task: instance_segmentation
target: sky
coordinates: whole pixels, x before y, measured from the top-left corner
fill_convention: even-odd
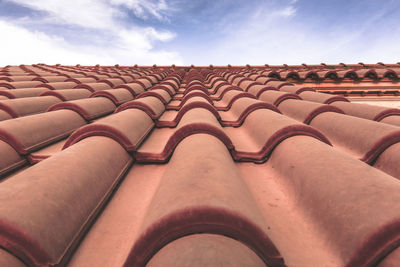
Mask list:
[[[74,65],[136,65],[191,65],[204,66],[213,65],[316,64],[323,62],[329,64],[362,62],[367,63],[395,63],[400,61],[400,0],[208,0],[0,0],[0,66],[38,63]]]

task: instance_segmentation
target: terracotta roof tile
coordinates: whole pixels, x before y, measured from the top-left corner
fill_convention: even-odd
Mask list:
[[[221,235],[211,234],[196,234],[177,239],[176,241],[173,241],[165,246],[155,255],[151,259],[146,266],[184,266],[188,261],[194,266],[216,266],[220,265],[232,266],[236,265],[241,266],[265,266],[265,264],[254,252],[239,241]],[[199,255],[199,251],[203,252]]]
[[[164,111],[165,107],[163,103],[159,98],[152,96],[147,96],[142,98],[141,98],[130,101],[123,104],[117,108],[115,112],[119,112],[128,109],[133,108],[140,109],[146,112],[152,119],[156,119],[159,118]]]
[[[396,116],[400,115],[400,109],[390,108],[365,104],[342,102],[337,101],[332,103],[331,105],[335,106],[343,110],[346,114],[358,117],[372,120],[376,121],[380,121],[386,117],[392,116]]]
[[[96,97],[92,98],[88,98],[68,101],[59,103],[49,107],[47,111],[52,111],[65,109],[74,111],[81,115],[85,120],[90,121],[111,113],[115,110],[116,107],[113,102],[109,99],[105,97]]]
[[[0,139],[6,142],[14,148],[19,153],[24,155],[48,144],[61,139],[69,134],[73,131],[86,123],[80,115],[73,111],[67,110],[58,110],[58,111],[42,113],[0,122]]]
[[[113,88],[111,87],[113,86],[108,83],[104,82],[96,82],[92,83],[85,83],[79,84],[75,86],[74,87],[74,88],[81,89],[86,89],[92,92],[98,91],[101,90],[105,90]]]
[[[105,97],[109,99],[117,106],[129,101],[133,99],[134,97],[130,92],[129,90],[122,88],[118,89],[114,89],[98,91],[91,94],[90,97]]]
[[[66,89],[62,90],[56,90],[46,91],[40,94],[40,96],[54,96],[58,98],[62,101],[67,101],[81,99],[85,98],[89,98],[92,93],[89,90],[85,89],[75,89],[71,90],[69,89]]]
[[[150,117],[143,111],[138,109],[127,109],[111,115],[80,128],[70,136],[64,145],[64,149],[81,140],[90,136],[106,136],[113,139],[119,143],[129,152],[136,151],[137,148],[152,129],[154,125],[154,123]]]
[[[7,179],[0,184],[1,200],[0,209],[1,246],[30,265],[56,265],[65,261],[101,208],[116,185],[130,165],[132,160],[119,144],[109,138],[101,137],[91,137],[72,147],[18,174],[11,179]],[[77,152],[82,157],[76,157]],[[46,172],[50,175],[42,175]],[[35,207],[30,205],[36,203]]]
[[[32,97],[20,98],[5,100],[0,101],[0,109],[8,113],[11,117],[15,118],[44,112],[51,106],[61,101],[58,98],[53,96],[42,96],[38,97]]]
[[[51,89],[40,87],[38,88],[30,88],[18,89],[4,90],[0,90],[0,95],[6,96],[6,97],[10,99],[27,97],[31,97],[38,96],[45,92],[49,91]]]
[[[315,92],[309,91],[304,91],[300,93],[299,94],[299,95],[302,99],[315,102],[326,104],[330,104],[337,101],[345,102],[349,102],[348,101],[345,97],[337,96],[333,96],[329,94]]]
[[[15,82],[0,82],[0,87],[4,87],[10,89],[28,88],[30,88],[35,87],[39,85],[39,86],[43,84],[43,82],[39,81],[17,81]]]

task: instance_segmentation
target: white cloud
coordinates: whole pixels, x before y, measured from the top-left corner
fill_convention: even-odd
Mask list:
[[[46,15],[37,20],[27,17],[14,20],[0,20],[0,35],[8,37],[0,43],[0,50],[9,52],[0,54],[2,65],[9,64],[29,64],[41,62],[51,64],[57,63],[66,64],[126,64],[130,65],[137,64],[182,64],[182,59],[177,52],[160,50],[155,50],[153,45],[157,42],[165,42],[175,38],[175,34],[168,31],[158,30],[152,27],[141,27],[133,25],[128,26],[121,21],[123,14],[116,6],[101,0],[9,0],[32,9],[46,12]],[[70,41],[62,37],[61,33],[55,30],[48,32],[27,30],[38,26],[44,26],[48,29],[54,26],[74,26],[74,40]],[[162,1],[156,5],[161,10],[167,9]],[[142,3],[147,1],[136,1],[140,8]],[[89,40],[84,42],[79,42],[80,39]]]
[[[110,28],[115,26],[114,17],[122,14],[116,9],[102,1],[96,0],[18,0],[8,0],[10,1],[23,6],[36,10],[47,12],[49,17],[55,23],[59,23],[72,25],[76,25],[87,28],[104,29]]]
[[[278,10],[278,14],[279,14],[285,17],[290,17],[294,15],[295,15],[296,11],[296,10],[293,6],[289,6],[279,11]]]
[[[168,13],[174,10],[166,4],[165,0],[155,0],[157,1],[151,0],[111,0],[111,4],[115,5],[126,6],[129,10],[133,11],[135,15],[143,19],[147,19],[149,14],[155,17],[160,20],[166,20],[169,14]]]

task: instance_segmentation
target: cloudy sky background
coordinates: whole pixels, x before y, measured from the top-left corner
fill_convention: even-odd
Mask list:
[[[58,0],[0,0],[0,66],[38,63],[59,64],[148,65],[183,65],[220,65],[271,64],[332,63],[374,63],[378,62],[393,63],[400,61],[400,0],[230,0]]]

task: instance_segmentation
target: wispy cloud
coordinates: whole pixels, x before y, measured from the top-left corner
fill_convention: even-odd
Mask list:
[[[18,50],[14,47],[9,53],[1,55],[2,60],[13,64],[43,62],[78,63],[85,61],[91,63],[97,62],[101,64],[151,64],[155,63],[162,64],[181,64],[182,60],[178,52],[161,49],[154,49],[154,43],[171,41],[176,36],[173,32],[165,30],[159,30],[151,26],[140,26],[128,21],[128,14],[126,9],[122,9],[120,5],[125,5],[142,16],[153,16],[158,19],[163,19],[162,12],[169,9],[165,1],[137,1],[129,0],[125,1],[115,0],[108,2],[96,0],[72,0],[68,1],[56,0],[8,0],[20,5],[38,11],[44,12],[42,17],[32,17],[26,16],[19,19],[8,20],[0,18],[1,28],[1,34],[8,37],[6,42],[0,42],[0,49],[13,48],[12,44],[19,43],[24,39],[29,40],[30,45]],[[65,27],[74,27],[73,35],[66,35]],[[79,43],[79,39],[85,40]],[[46,31],[40,29],[45,27]],[[19,56],[23,54],[23,59]],[[58,29],[62,29],[61,33]]]
[[[171,6],[167,4],[165,0],[159,0],[155,1],[147,0],[111,0],[111,4],[119,6],[123,6],[134,12],[135,15],[143,19],[148,19],[150,15],[160,20],[167,20],[168,18],[174,10]]]

